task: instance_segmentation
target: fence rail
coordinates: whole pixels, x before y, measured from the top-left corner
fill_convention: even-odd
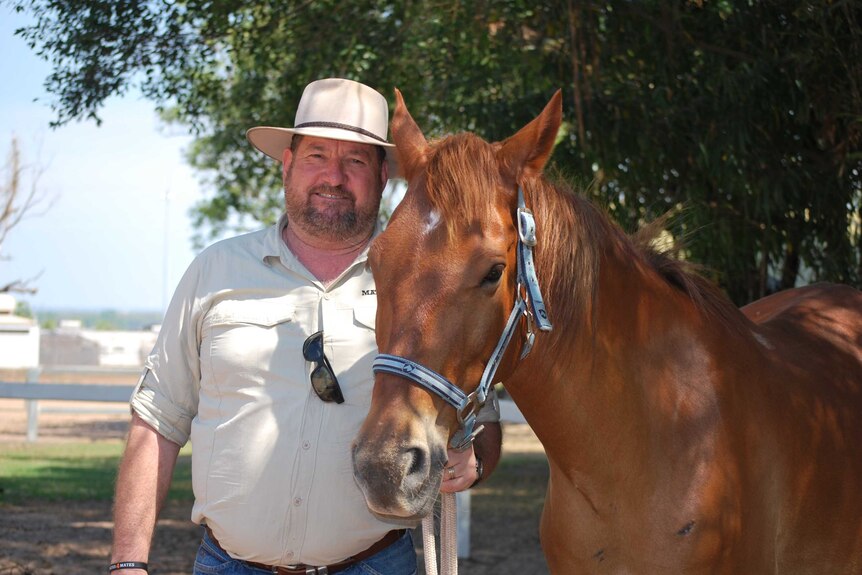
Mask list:
[[[42,383],[12,383],[0,382],[0,397],[12,399],[85,401],[96,402],[127,402],[131,396],[134,386],[102,384]]]

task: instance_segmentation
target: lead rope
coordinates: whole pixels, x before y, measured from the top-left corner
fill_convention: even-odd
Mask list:
[[[456,497],[454,493],[443,493],[441,500],[440,545],[441,568],[439,572],[440,575],[457,575],[458,570],[457,535],[457,512]],[[437,575],[438,571],[436,552],[434,517],[433,513],[422,519],[423,546],[425,569],[426,575]]]
[[[441,575],[457,575],[458,569],[457,520],[457,514],[456,495],[453,493],[444,493],[442,497],[441,508],[441,533],[440,537],[441,543]]]
[[[426,575],[437,575],[438,571],[437,567],[436,552],[436,546],[434,528],[434,518],[433,513],[422,519],[423,546],[425,570]]]

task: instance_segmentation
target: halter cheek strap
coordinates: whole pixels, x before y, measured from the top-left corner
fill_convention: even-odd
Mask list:
[[[456,449],[466,449],[483,427],[475,427],[477,414],[486,401],[497,370],[522,316],[527,319],[527,336],[521,359],[530,352],[535,339],[534,324],[542,331],[549,331],[553,329],[540,291],[533,258],[533,249],[537,243],[535,221],[532,213],[525,205],[523,190],[519,186],[517,219],[518,223],[517,270],[516,300],[506,325],[486,366],[478,387],[471,394],[466,394],[457,386],[438,373],[406,358],[389,354],[378,354],[372,365],[373,373],[384,372],[407,378],[442,398],[456,410],[461,429],[452,437],[451,446]]]
[[[526,300],[530,305],[534,319],[542,331],[551,331],[553,327],[550,321],[539,286],[533,256],[533,249],[537,244],[535,219],[531,211],[525,206],[523,191],[519,187],[518,202],[518,230],[519,234],[518,257],[518,280],[526,287],[527,295]],[[520,299],[520,290],[518,290],[518,298]]]

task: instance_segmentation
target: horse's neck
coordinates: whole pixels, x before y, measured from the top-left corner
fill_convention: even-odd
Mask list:
[[[631,245],[616,237],[603,246],[591,305],[575,311],[583,317],[554,317],[554,306],[550,310],[556,331],[541,335],[532,353],[515,373],[507,388],[544,445],[550,459],[562,467],[589,469],[612,460],[607,453],[616,453],[620,457],[639,457],[648,450],[647,442],[664,415],[688,401],[683,395],[690,392],[694,394],[695,409],[710,410],[715,397],[700,396],[701,390],[684,389],[686,385],[696,384],[699,371],[711,360],[708,345],[696,338],[696,327],[702,319],[690,300],[665,282],[642,260],[631,257]],[[559,301],[565,294],[555,293],[554,300]]]

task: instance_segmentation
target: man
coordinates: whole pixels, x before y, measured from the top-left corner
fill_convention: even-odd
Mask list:
[[[125,575],[145,572],[156,519],[165,497],[180,447],[191,438],[194,495],[192,521],[206,526],[194,573],[249,574],[265,572],[360,575],[369,571],[395,575],[416,573],[416,561],[410,532],[372,516],[352,478],[350,445],[368,411],[373,383],[371,363],[376,352],[374,329],[376,309],[375,286],[366,262],[366,251],[374,234],[382,191],[394,166],[393,145],[387,142],[388,108],[385,98],[373,89],[349,80],[329,79],[309,83],[302,96],[293,128],[253,127],[246,136],[257,149],[282,162],[286,212],[274,227],[216,243],[201,253],[190,266],[176,290],[156,344],[131,401],[132,422],[117,482],[111,571],[122,570]],[[456,469],[440,489],[451,492],[466,489],[478,480],[484,462],[484,476],[496,465],[500,448],[499,423],[489,423],[472,450],[450,453],[448,466]]]

